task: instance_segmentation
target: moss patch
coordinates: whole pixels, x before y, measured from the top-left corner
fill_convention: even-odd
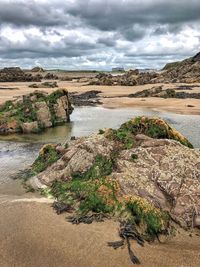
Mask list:
[[[38,173],[43,171],[49,166],[58,160],[61,156],[61,154],[57,151],[55,146],[50,144],[46,145],[41,149],[41,150],[38,157],[35,161],[32,166],[32,170],[34,173]]]
[[[142,225],[145,230],[145,232],[148,236],[155,237],[162,232],[162,230],[166,228],[166,224],[169,220],[168,214],[166,212],[162,212],[161,210],[156,208],[146,200],[139,197],[130,197],[130,198],[126,203],[126,207],[133,217],[134,222],[138,225]]]
[[[105,212],[103,213],[111,212],[114,208],[116,200],[116,184],[106,176],[112,173],[113,164],[111,160],[109,160],[102,156],[98,155],[95,160],[94,164],[89,170],[82,174],[80,173],[75,173],[71,181],[64,183],[59,181],[55,181],[52,185],[51,190],[53,196],[60,201],[68,204],[71,203],[79,203],[78,212],[81,213],[88,213],[89,211],[96,212]]]
[[[122,143],[124,147],[124,148],[129,149],[133,147],[136,141],[135,140],[135,136],[138,134],[143,134],[156,139],[172,139],[178,141],[182,144],[189,147],[189,148],[193,148],[192,144],[183,136],[177,131],[173,128],[167,123],[163,120],[159,118],[137,117],[133,119],[123,124],[122,124],[120,128],[116,130],[110,130],[108,137],[114,140],[116,140]]]
[[[105,213],[120,218],[125,218],[138,226],[145,226],[145,235],[146,235],[152,238],[161,232],[164,228],[168,219],[160,210],[155,208],[145,200],[138,198],[125,198],[120,195],[120,190],[119,186],[109,175],[112,173],[113,165],[112,161],[98,154],[93,165],[89,170],[82,174],[78,173],[74,174],[72,179],[68,182],[54,181],[51,187],[50,192],[56,199],[59,202],[67,205],[71,205],[76,212],[77,215],[85,215],[89,213]]]

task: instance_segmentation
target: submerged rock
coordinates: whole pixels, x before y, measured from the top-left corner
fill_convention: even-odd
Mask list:
[[[71,181],[76,173],[80,175],[89,170],[93,165],[97,156],[101,155],[114,163],[109,178],[119,185],[119,193],[121,197],[132,196],[140,197],[146,199],[156,207],[168,212],[173,220],[185,227],[199,226],[200,198],[200,150],[190,148],[192,147],[188,140],[164,121],[156,118],[151,119],[144,117],[140,117],[131,120],[123,125],[117,130],[108,129],[100,131],[100,134],[96,134],[83,138],[79,138],[70,142],[65,150],[63,150],[62,157],[36,176],[32,178],[32,182],[50,186],[55,180],[62,181]]]
[[[36,91],[30,94],[22,96],[22,97],[14,101],[8,101],[0,107],[0,134],[21,133],[36,133],[42,131],[43,129],[69,122],[71,114],[73,110],[66,90],[60,89],[48,95],[44,92]]]

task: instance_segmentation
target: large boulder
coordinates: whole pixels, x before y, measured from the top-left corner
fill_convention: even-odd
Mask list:
[[[32,178],[31,183],[50,186],[55,180],[66,181],[70,181],[73,177],[75,173],[83,173],[89,170],[93,164],[97,155],[101,155],[115,163],[110,178],[119,185],[121,196],[136,196],[144,198],[150,202],[155,206],[169,212],[171,218],[185,228],[194,226],[199,227],[200,199],[200,150],[190,148],[192,147],[188,140],[164,121],[160,119],[150,119],[144,118],[136,118],[124,124],[117,130],[109,129],[85,138],[80,138],[69,142],[68,147],[63,150],[63,156],[45,170]]]
[[[33,132],[34,133],[41,131],[46,128],[62,124],[70,121],[70,114],[72,113],[73,109],[66,90],[61,89],[49,94],[49,95],[43,92],[37,91],[31,94],[25,95],[18,99],[14,101],[8,101],[3,104],[0,108],[0,134],[6,134],[18,132],[29,133]]]

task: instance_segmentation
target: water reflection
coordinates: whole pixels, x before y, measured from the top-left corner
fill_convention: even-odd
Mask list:
[[[19,135],[1,136],[0,140],[17,142],[18,141],[22,142],[37,143],[47,143],[52,142],[59,143],[63,143],[68,140],[72,135],[77,137],[84,136],[96,132],[101,128],[110,127],[114,128],[119,127],[122,123],[131,118],[135,116],[139,116],[143,115],[161,117],[167,121],[184,135],[192,142],[195,147],[200,147],[200,141],[199,137],[200,131],[200,116],[196,115],[180,115],[172,113],[162,112],[157,111],[148,109],[133,109],[129,108],[125,109],[107,109],[100,107],[77,107],[74,111],[71,117],[71,123],[66,124],[66,125],[48,129],[41,134]]]

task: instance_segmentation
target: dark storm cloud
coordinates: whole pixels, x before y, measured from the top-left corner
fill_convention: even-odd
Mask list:
[[[183,0],[178,1],[176,0],[139,0],[126,0],[122,1],[110,0],[86,0],[66,1],[54,0],[42,2],[35,0],[10,0],[0,0],[0,23],[9,23],[15,25],[28,26],[26,25],[47,26],[67,25],[72,23],[73,17],[78,20],[82,18],[82,22],[104,31],[111,31],[122,30],[130,27],[130,32],[133,25],[138,24],[146,26],[157,23],[160,24],[171,24],[184,23],[200,20],[200,0],[193,0],[189,1]]]
[[[37,59],[44,58],[47,63],[49,58],[57,59],[62,58],[70,59],[75,58],[80,64],[84,64],[83,59],[87,62],[92,65],[92,61],[97,66],[98,61],[106,63],[124,65],[128,66],[136,63],[143,66],[150,64],[160,64],[165,60],[172,58],[172,61],[190,55],[199,48],[200,41],[198,32],[200,19],[200,0],[194,0],[113,0],[28,0],[0,0],[0,61],[4,59],[12,60],[27,63],[26,59]],[[179,34],[189,26],[189,30],[185,33],[188,38],[196,37],[198,41],[191,39],[191,49],[184,39],[180,39]],[[158,39],[170,34],[170,38],[162,40]],[[10,28],[14,33],[9,33]],[[191,32],[194,28],[194,34]]]
[[[14,59],[19,58],[27,58],[54,57],[56,58],[65,56],[66,57],[79,57],[88,54],[92,51],[96,49],[96,45],[94,44],[79,40],[74,38],[72,39],[68,38],[64,38],[59,42],[53,44],[47,40],[41,40],[40,37],[33,37],[29,36],[25,42],[16,44],[11,42],[6,38],[0,37],[0,52],[1,58],[10,58]]]
[[[102,44],[108,47],[115,47],[116,43],[116,40],[114,38],[116,37],[112,36],[114,37],[102,37],[98,38],[97,43]]]
[[[1,0],[0,3],[0,23],[6,23],[11,24],[17,26],[27,26],[31,25],[40,26],[48,26],[63,25],[65,20],[66,20],[68,15],[64,14],[63,11],[62,6],[49,3],[41,3],[34,1],[18,0],[14,1],[14,0],[9,1],[5,0]]]
[[[110,31],[119,29],[123,26],[131,26],[135,24],[139,24],[148,26],[149,25],[157,23],[160,24],[170,24],[185,23],[193,21],[196,21],[200,19],[200,0],[193,0],[189,1],[183,0],[177,1],[179,0],[153,0],[155,1],[147,0],[129,0],[119,1],[109,0],[111,1],[103,0],[98,0],[88,1],[76,0],[72,6],[67,9],[67,12],[74,16],[84,19],[88,24],[92,26],[100,29],[106,31]]]

